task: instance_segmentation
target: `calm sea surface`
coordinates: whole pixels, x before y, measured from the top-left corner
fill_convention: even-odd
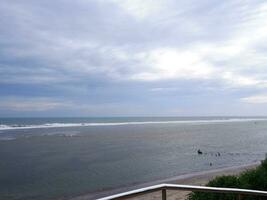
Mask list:
[[[245,164],[264,159],[267,149],[267,118],[229,118],[225,117],[187,118],[54,118],[0,119],[0,199],[50,199],[67,198],[83,194],[127,186],[172,177],[182,174],[218,168]],[[202,151],[202,155],[197,154],[198,149]]]

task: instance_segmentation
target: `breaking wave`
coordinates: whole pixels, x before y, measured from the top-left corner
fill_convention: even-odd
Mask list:
[[[202,124],[221,123],[234,122],[263,121],[267,121],[267,118],[233,118],[229,119],[220,119],[200,120],[186,120],[166,121],[142,121],[122,122],[100,122],[80,123],[46,123],[38,125],[20,125],[14,124],[12,125],[0,124],[0,130],[4,130],[23,129],[28,129],[49,128],[54,128],[75,127],[79,127],[100,126],[116,126],[133,125],[137,125],[158,124]]]

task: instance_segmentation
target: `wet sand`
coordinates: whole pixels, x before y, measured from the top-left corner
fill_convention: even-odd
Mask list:
[[[218,176],[227,175],[235,175],[240,173],[249,169],[253,169],[261,163],[257,162],[251,164],[224,168],[212,170],[187,174],[174,177],[162,180],[137,185],[137,186],[128,187],[101,192],[93,194],[88,194],[73,198],[70,200],[81,200],[96,199],[102,197],[127,191],[140,188],[162,183],[172,183],[177,184],[194,185],[203,186],[208,183],[208,181]],[[190,193],[187,191],[167,191],[168,200],[179,200],[186,199],[186,196]],[[161,192],[156,192],[148,194],[137,197],[131,198],[131,200],[150,200],[161,199]]]

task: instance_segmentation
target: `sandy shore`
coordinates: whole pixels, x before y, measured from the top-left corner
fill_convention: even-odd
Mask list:
[[[238,174],[246,170],[254,168],[260,164],[261,163],[257,162],[251,164],[239,166],[223,168],[219,169],[212,170],[187,174],[174,177],[162,180],[156,181],[148,183],[141,184],[137,186],[129,187],[122,188],[109,191],[101,192],[100,193],[83,195],[78,197],[73,198],[70,200],[81,200],[96,199],[101,197],[110,195],[127,191],[139,188],[162,183],[173,183],[177,184],[196,185],[204,185],[208,183],[208,181],[216,177],[216,176],[227,175],[233,175]],[[189,192],[185,191],[168,191],[167,194],[168,200],[179,200],[186,199],[186,197]],[[145,195],[143,195],[139,197],[131,198],[131,200],[150,200],[161,199],[161,193],[159,192],[155,192]]]

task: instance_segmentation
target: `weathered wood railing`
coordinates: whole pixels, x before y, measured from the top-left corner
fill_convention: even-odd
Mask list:
[[[238,195],[239,199],[242,199],[242,196],[248,195],[259,196],[265,196],[267,200],[267,191],[251,190],[247,189],[227,188],[214,187],[198,186],[187,185],[167,184],[158,184],[160,185],[149,186],[151,187],[146,187],[130,191],[117,194],[105,197],[98,199],[99,200],[116,200],[129,198],[158,191],[161,191],[162,194],[161,197],[162,200],[167,200],[167,190],[176,190],[191,191],[202,192],[223,193],[234,194]]]

